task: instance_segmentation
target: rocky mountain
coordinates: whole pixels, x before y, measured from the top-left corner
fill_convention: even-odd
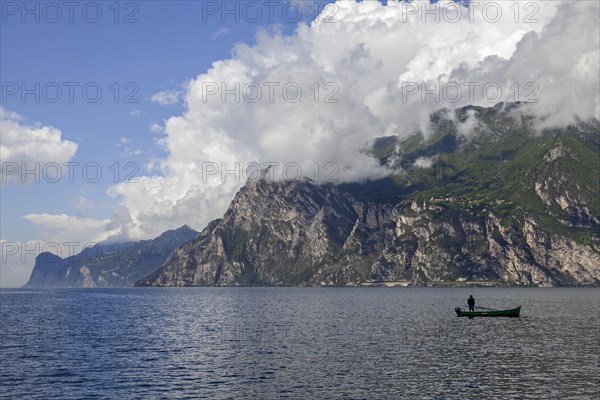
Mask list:
[[[121,287],[128,286],[152,272],[162,265],[168,256],[179,246],[197,237],[198,233],[186,225],[174,230],[166,231],[155,239],[136,242],[108,244],[100,244],[78,254],[65,258],[46,252],[38,255],[30,278],[25,287]]]
[[[210,223],[197,238],[178,247],[158,270],[137,282],[137,286],[308,285],[358,285],[384,281],[419,285],[466,281],[481,281],[508,284],[548,286],[573,285],[598,285],[600,281],[600,209],[598,173],[600,169],[600,123],[596,120],[584,121],[564,129],[536,129],[534,118],[522,113],[518,104],[500,104],[492,108],[466,107],[453,112],[444,110],[431,116],[433,132],[428,135],[418,133],[401,140],[397,137],[380,138],[372,144],[371,153],[394,172],[387,178],[376,181],[338,185],[317,184],[308,180],[279,182],[249,182],[239,191],[223,218]]]

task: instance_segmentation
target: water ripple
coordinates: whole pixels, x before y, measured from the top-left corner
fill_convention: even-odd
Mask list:
[[[529,399],[548,398],[577,399],[600,398],[599,369],[599,289],[466,289],[288,288],[192,288],[186,289],[2,290],[0,313],[0,398],[66,399],[101,398],[286,398]],[[466,319],[453,316],[454,305],[464,302],[471,292],[481,304],[503,307],[523,305],[522,319]]]

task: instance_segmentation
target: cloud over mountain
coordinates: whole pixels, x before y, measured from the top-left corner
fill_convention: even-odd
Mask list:
[[[214,62],[210,69],[189,82],[185,96],[185,113],[166,120],[165,135],[160,142],[168,154],[160,163],[161,175],[142,177],[137,184],[118,184],[111,188],[111,193],[121,200],[124,233],[137,238],[153,237],[168,228],[186,223],[197,229],[224,212],[253,162],[276,163],[276,176],[304,176],[320,180],[332,176],[342,182],[382,176],[389,173],[360,151],[374,137],[392,134],[403,136],[420,129],[427,133],[430,113],[444,107],[452,108],[470,104],[490,106],[499,101],[528,100],[542,127],[573,123],[576,113],[580,118],[599,117],[599,51],[598,2],[536,2],[529,8],[519,2],[518,14],[512,2],[475,2],[469,7],[450,2],[389,3],[340,1],[336,4],[335,23],[323,15],[309,25],[302,25],[290,36],[264,31],[258,33],[256,45],[237,44],[231,58]]]

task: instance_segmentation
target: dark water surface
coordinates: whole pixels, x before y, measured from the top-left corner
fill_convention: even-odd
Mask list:
[[[1,322],[0,398],[78,399],[87,398],[289,398],[490,399],[600,399],[600,339],[599,335],[600,289],[475,288],[471,289],[401,288],[199,288],[157,289],[128,289],[0,290]],[[464,306],[469,293],[475,295],[478,305],[501,308],[523,305],[521,319],[494,318],[480,319],[457,318],[453,310],[456,305]]]

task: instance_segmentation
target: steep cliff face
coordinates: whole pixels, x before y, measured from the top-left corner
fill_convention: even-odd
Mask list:
[[[598,284],[600,280],[600,209],[598,172],[600,168],[600,122],[592,120],[563,129],[536,131],[530,117],[519,112],[519,105],[499,105],[490,108],[466,107],[449,116],[447,111],[432,115],[433,133],[426,138],[420,133],[401,140],[394,136],[377,139],[372,145],[372,154],[391,170],[390,177],[381,180],[332,186],[315,184],[309,181],[247,183],[236,196],[223,218],[212,222],[196,239],[178,248],[157,271],[138,282],[141,286],[270,285],[354,285],[375,281],[405,281],[417,284],[445,281],[480,280],[542,286]],[[474,127],[465,135],[460,125],[470,118],[475,118]]]
[[[36,258],[33,270],[27,283],[24,287],[59,287],[64,280],[66,274],[69,266],[63,259],[52,253],[48,252],[44,252],[39,254]]]
[[[409,281],[417,285],[433,281],[488,280],[542,286],[596,284],[600,281],[600,245],[581,245],[573,240],[546,232],[539,227],[533,216],[523,213],[502,219],[492,213],[475,210],[458,210],[438,204],[412,202],[393,206],[384,204],[363,203],[334,187],[319,186],[306,181],[270,183],[248,183],[240,192],[223,218],[212,223],[194,240],[178,248],[156,272],[138,282],[140,286],[287,285],[354,285],[374,281]]]
[[[327,260],[335,246],[342,242],[352,228],[353,221],[356,217],[355,203],[352,197],[333,188],[327,188],[302,182],[272,183],[261,181],[257,183],[247,183],[237,195],[223,218],[212,223],[193,241],[177,249],[169,258],[163,267],[147,278],[143,282],[155,281],[161,285],[183,286],[192,285],[303,284],[314,272],[315,267]]]
[[[51,253],[41,253],[37,258],[31,276],[25,287],[121,287],[130,285],[158,268],[175,248],[186,242],[195,238],[199,233],[186,226],[165,232],[155,239],[136,242],[98,245],[80,253],[64,259]]]

